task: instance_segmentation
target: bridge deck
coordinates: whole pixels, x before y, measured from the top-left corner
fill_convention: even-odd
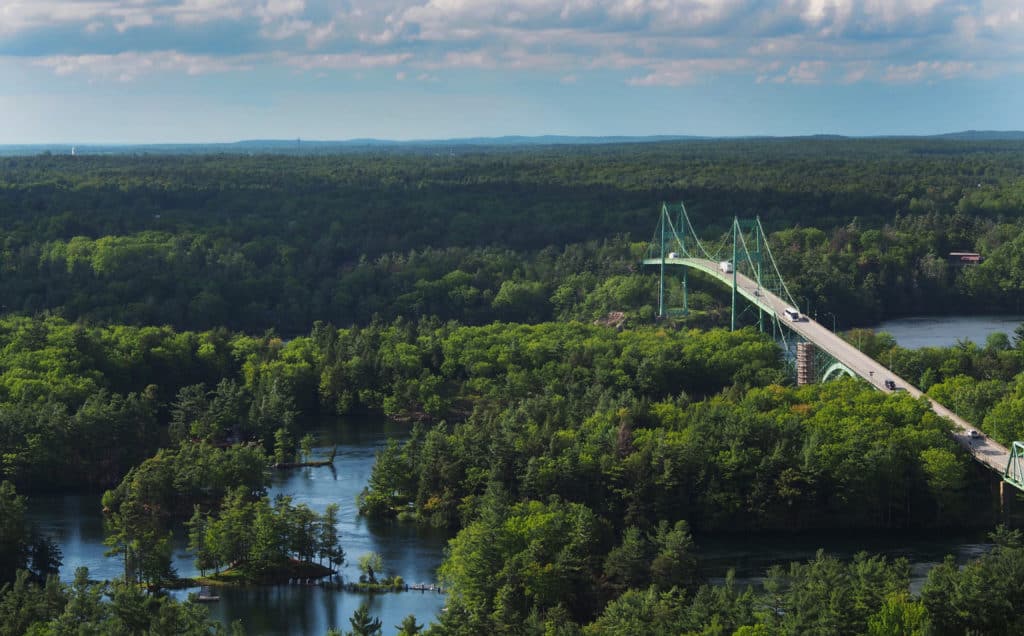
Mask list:
[[[892,392],[885,387],[884,380],[893,380],[897,386],[916,398],[923,396],[929,401],[935,413],[952,421],[955,428],[953,435],[956,442],[973,455],[975,459],[1002,476],[1009,461],[1009,449],[986,437],[971,438],[968,433],[975,427],[879,363],[851,345],[822,325],[806,317],[799,321],[791,321],[786,318],[784,311],[789,304],[771,292],[759,287],[756,282],[743,274],[736,273],[737,291],[757,306],[772,313],[794,331],[823,350],[881,391]],[[697,269],[717,278],[731,288],[733,283],[733,273],[726,274],[720,271],[717,263],[709,260],[693,258],[665,258],[665,265],[681,265]],[[644,265],[661,265],[662,258],[644,259]]]

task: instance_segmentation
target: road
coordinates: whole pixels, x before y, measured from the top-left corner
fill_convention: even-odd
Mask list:
[[[1010,453],[1008,449],[983,435],[973,439],[968,432],[977,428],[957,415],[875,360],[866,355],[821,324],[803,315],[799,321],[788,320],[784,311],[790,305],[774,294],[759,287],[755,281],[738,272],[736,276],[737,291],[754,304],[778,316],[780,321],[846,366],[860,377],[883,392],[894,392],[885,386],[885,380],[892,380],[899,391],[904,391],[915,398],[926,397],[935,413],[952,421],[954,425],[953,437],[956,442],[973,455],[976,460],[1002,476],[1008,464]],[[717,262],[704,259],[688,258],[665,259],[666,264],[683,265],[702,271],[718,279],[731,289],[733,283],[733,273],[722,273]],[[644,260],[646,265],[660,265],[661,258]]]

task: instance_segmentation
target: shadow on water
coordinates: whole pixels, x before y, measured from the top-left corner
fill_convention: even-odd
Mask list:
[[[918,593],[930,569],[941,562],[948,555],[953,555],[960,564],[983,555],[993,548],[985,532],[952,533],[948,532],[905,532],[861,531],[857,532],[830,532],[791,534],[695,536],[695,540],[703,574],[709,582],[719,584],[723,582],[729,569],[734,569],[736,583],[743,587],[748,585],[760,586],[770,566],[813,560],[819,548],[829,555],[845,561],[852,560],[859,551],[885,556],[889,559],[906,558],[910,564],[911,592]]]

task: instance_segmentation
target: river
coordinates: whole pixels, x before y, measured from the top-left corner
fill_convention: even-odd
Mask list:
[[[773,565],[813,559],[818,549],[843,560],[851,560],[859,551],[882,555],[890,559],[906,558],[910,565],[910,592],[919,593],[931,568],[942,562],[946,555],[953,555],[958,563],[963,564],[988,552],[994,546],[988,541],[986,532],[960,532],[938,531],[928,533],[904,531],[831,531],[792,535],[778,534],[760,535],[747,537],[720,535],[695,537],[702,573],[711,583],[722,584],[729,569],[734,570],[734,580],[740,588],[750,585],[757,587],[764,581],[767,570]]]
[[[871,327],[876,332],[886,332],[892,335],[899,346],[908,349],[916,349],[924,347],[942,347],[951,346],[962,340],[968,340],[983,347],[989,334],[1000,332],[1008,335],[1011,339],[1016,328],[1024,322],[1024,316],[941,316],[939,317],[911,317],[888,320]]]
[[[368,481],[376,453],[390,437],[407,438],[409,426],[370,418],[344,420],[316,431],[320,443],[313,455],[325,459],[337,442],[337,453],[332,471],[329,467],[274,471],[270,495],[291,494],[295,503],[304,503],[319,513],[331,502],[340,504],[339,527],[347,561],[341,572],[347,581],[358,578],[358,556],[374,550],[382,555],[387,573],[400,575],[409,583],[434,583],[448,537],[446,533],[400,523],[371,523],[356,514],[356,497]],[[381,619],[387,634],[408,614],[415,614],[421,623],[429,623],[446,603],[444,595],[428,592],[411,592],[365,595],[311,586],[232,587],[219,591],[221,601],[208,606],[214,618],[228,622],[241,618],[249,634],[324,634],[330,626],[348,630],[348,619],[362,601],[369,601],[371,613]],[[30,498],[29,519],[59,544],[64,554],[61,579],[72,580],[76,567],[87,566],[93,579],[111,579],[123,574],[120,560],[104,556],[102,517],[99,496],[70,495]],[[184,530],[176,530],[174,564],[180,576],[198,575],[187,549]]]
[[[341,506],[339,527],[348,562],[342,571],[347,580],[358,577],[357,558],[368,551],[381,552],[388,572],[401,575],[408,583],[434,582],[448,536],[444,533],[397,523],[371,523],[356,514],[355,498],[367,483],[376,453],[391,437],[406,439],[409,426],[378,419],[349,419],[322,426],[317,432],[320,444],[314,455],[325,458],[337,442],[337,454],[333,468],[310,468],[274,473],[271,494],[283,493],[321,513],[331,501]],[[720,583],[729,569],[735,569],[737,583],[758,585],[770,565],[811,559],[818,548],[845,559],[862,550],[910,560],[912,576],[911,590],[918,591],[929,569],[951,553],[962,563],[991,549],[983,534],[829,533],[797,536],[696,536],[702,572],[712,582]],[[414,592],[369,596],[311,586],[251,587],[220,590],[221,601],[209,605],[213,617],[226,622],[241,619],[249,634],[324,634],[329,627],[349,628],[348,618],[361,602],[369,600],[372,614],[381,618],[385,634],[392,634],[404,615],[415,614],[421,623],[429,623],[446,603],[443,594]],[[68,496],[30,498],[30,519],[59,543],[65,558],[60,578],[70,581],[77,566],[88,566],[93,579],[110,579],[121,575],[120,561],[104,557],[102,518],[98,496]],[[950,318],[908,318],[881,323],[873,329],[890,332],[903,347],[944,346],[965,338],[983,344],[989,332],[1012,333],[1022,319],[1018,317],[954,317]],[[191,576],[197,573],[184,545],[184,531],[176,532],[175,565],[180,575]]]

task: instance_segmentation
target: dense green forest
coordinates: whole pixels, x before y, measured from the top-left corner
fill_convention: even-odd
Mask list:
[[[732,215],[763,217],[791,290],[811,307],[835,313],[846,326],[910,312],[943,312],[953,297],[994,311],[1018,310],[1022,276],[1018,245],[1024,207],[1024,145],[1020,142],[966,142],[927,140],[815,140],[803,139],[668,143],[466,151],[454,155],[390,152],[288,157],[270,155],[21,157],[0,159],[0,294],[9,310],[29,314],[48,309],[69,318],[206,329],[219,326],[256,332],[272,327],[284,334],[305,333],[316,319],[343,326],[426,315],[476,324],[499,320],[591,319],[603,309],[639,309],[645,291],[617,277],[630,275],[637,259],[629,245],[651,237],[661,201],[685,201],[699,231],[713,237],[727,228]],[[944,261],[950,250],[977,250],[988,259],[979,267],[962,270]]]
[[[638,266],[662,201],[683,201],[702,235],[718,238],[734,216],[761,216],[784,278],[806,312],[844,328],[902,314],[1019,311],[1024,284],[1024,145],[1019,142],[800,139],[665,143],[289,156],[260,155],[0,157],[0,296],[0,583],[0,622],[58,634],[71,620],[107,632],[198,633],[208,628],[202,612],[162,597],[157,589],[173,582],[168,533],[172,523],[189,520],[190,543],[203,570],[230,567],[261,577],[293,561],[340,563],[345,552],[330,520],[286,499],[266,499],[267,467],[301,459],[315,416],[378,413],[417,422],[408,441],[384,448],[358,504],[367,517],[445,527],[455,534],[439,575],[450,591],[449,609],[431,633],[653,633],[762,634],[1010,633],[1024,604],[1021,537],[1001,529],[995,551],[960,570],[949,562],[934,568],[921,594],[909,595],[906,563],[864,555],[847,564],[826,556],[771,571],[762,590],[705,584],[692,533],[877,528],[993,528],[998,514],[991,478],[964,456],[924,401],[879,393],[853,380],[796,388],[774,341],[750,327],[726,332],[727,296],[711,280],[690,276],[692,318],[655,322],[658,279]],[[886,336],[856,328],[845,337],[1004,443],[1024,437],[1024,332],[944,349],[903,350]],[[59,550],[24,521],[25,497],[44,492],[103,492],[111,551],[125,563],[125,579],[111,583],[47,581],[60,562]],[[965,266],[946,257],[954,250],[979,251],[984,262]],[[626,312],[625,329],[599,323],[610,311]],[[981,589],[992,608],[974,615]]]

